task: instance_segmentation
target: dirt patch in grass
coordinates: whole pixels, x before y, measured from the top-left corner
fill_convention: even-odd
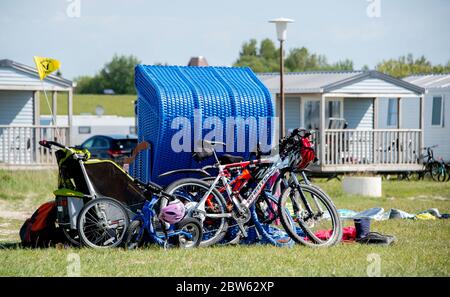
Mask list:
[[[34,210],[30,206],[32,200],[30,199],[26,199],[22,204],[20,208],[17,204],[18,203],[1,200],[0,201],[0,218],[7,219],[24,220],[29,217],[30,217]]]

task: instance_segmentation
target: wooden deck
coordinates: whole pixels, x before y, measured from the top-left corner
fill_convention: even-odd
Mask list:
[[[69,137],[69,128],[65,127],[25,125],[11,126],[0,125],[0,166],[8,168],[24,167],[53,166],[57,164],[54,155],[55,150],[50,150],[43,147],[38,144],[38,141],[43,139],[50,140],[56,140],[61,143],[66,144]]]
[[[367,130],[347,129],[331,130],[329,129],[325,131],[325,147],[321,148],[320,141],[317,141],[317,150],[320,161],[319,164],[311,168],[315,171],[332,172],[376,171],[411,171],[420,170],[422,166],[421,154],[422,150],[422,129],[377,129]],[[319,140],[318,131],[313,139]]]

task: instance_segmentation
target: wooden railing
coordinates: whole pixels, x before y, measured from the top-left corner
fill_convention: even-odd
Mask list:
[[[10,126],[0,125],[0,165],[47,165],[56,164],[54,153],[55,150],[50,150],[43,147],[38,144],[38,141],[43,139],[50,140],[55,140],[63,144],[67,144],[69,130],[68,127],[18,125]]]
[[[325,130],[325,156],[321,156],[322,165],[339,165],[376,164],[388,165],[392,164],[394,166],[400,164],[419,164],[419,156],[421,152],[421,135],[422,131],[419,129],[381,129],[367,130],[345,129],[337,130]]]

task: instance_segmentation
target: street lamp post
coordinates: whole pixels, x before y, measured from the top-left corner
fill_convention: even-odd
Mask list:
[[[284,84],[284,55],[283,57],[284,51],[283,46],[286,39],[287,33],[287,24],[294,22],[292,19],[282,18],[276,18],[278,19],[273,19],[268,22],[275,23],[276,27],[277,34],[277,38],[280,43],[280,114],[279,112],[280,118],[280,136],[283,137],[285,136],[285,107]]]

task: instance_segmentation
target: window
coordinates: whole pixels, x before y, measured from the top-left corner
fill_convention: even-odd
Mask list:
[[[395,98],[389,98],[388,103],[387,126],[397,126],[398,108],[397,103],[397,99]]]
[[[333,101],[328,101],[326,105],[326,116],[329,118],[340,118],[341,116],[341,101],[339,100],[331,100]]]
[[[109,148],[109,145],[108,140],[102,137],[98,137],[94,139],[93,146],[94,147],[98,149],[99,148]]]
[[[78,129],[78,133],[81,134],[90,134],[91,132],[91,127],[87,126],[80,126]]]
[[[88,140],[82,145],[84,149],[85,148],[90,149],[92,146],[94,140],[95,139],[91,138]]]
[[[113,141],[112,149],[125,150],[131,150],[135,148],[137,144],[137,139],[120,139],[122,140],[117,140]]]
[[[306,129],[319,129],[320,123],[320,102],[317,100],[306,100],[304,106],[304,125]]]
[[[431,125],[434,126],[443,126],[443,103],[442,96],[433,96],[432,107],[432,121]]]

